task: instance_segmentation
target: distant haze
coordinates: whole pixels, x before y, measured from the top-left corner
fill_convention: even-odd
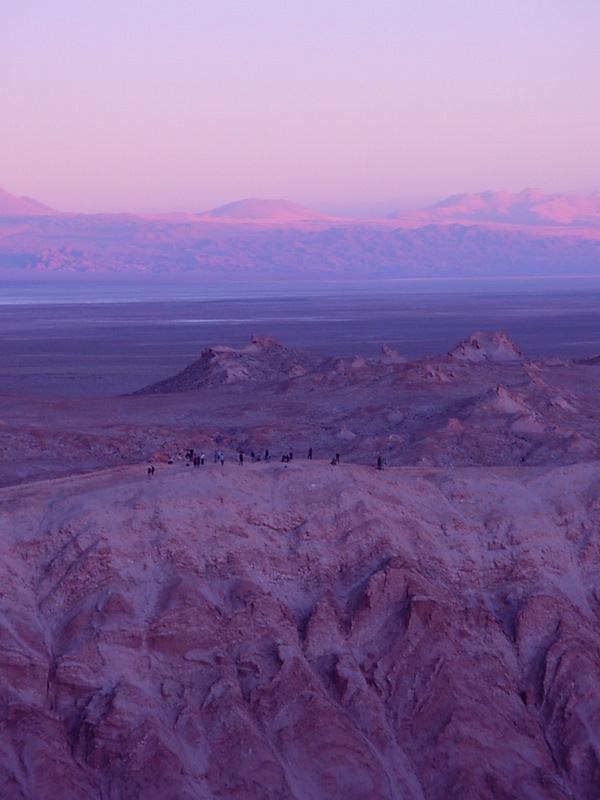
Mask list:
[[[55,212],[29,198],[17,198],[0,189],[0,279],[22,280],[40,278],[89,276],[155,278],[204,281],[237,285],[264,282],[287,286],[291,282],[384,280],[409,278],[598,276],[600,260],[600,192],[588,195],[550,194],[531,188],[515,194],[503,191],[456,195],[422,210],[395,210],[379,218],[353,219],[326,215],[284,199],[245,198],[200,214],[143,215],[121,214],[72,214]]]
[[[152,213],[178,211],[201,213],[244,198],[286,198],[311,209],[333,215],[374,216],[407,207],[418,208],[458,192],[476,193],[499,187],[515,194],[527,186],[542,186],[547,192],[587,194],[600,189],[600,105],[598,99],[600,4],[591,0],[528,0],[522,2],[466,0],[458,4],[435,0],[411,4],[382,0],[375,5],[364,0],[223,2],[182,0],[87,3],[65,0],[59,4],[27,0],[2,4],[0,54],[2,125],[0,148],[0,186],[17,196],[32,197],[59,211]]]

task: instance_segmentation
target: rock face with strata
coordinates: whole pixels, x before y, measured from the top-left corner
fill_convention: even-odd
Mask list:
[[[453,354],[410,364],[387,357],[371,362],[310,362],[302,375],[262,373],[251,384],[268,383],[269,393],[248,396],[248,384],[215,383],[182,393],[139,395],[103,403],[105,420],[88,400],[69,409],[74,430],[88,418],[87,445],[69,434],[41,473],[14,474],[0,490],[1,605],[0,636],[0,782],[2,798],[294,799],[596,798],[600,796],[600,764],[595,732],[600,728],[600,470],[597,451],[598,421],[590,404],[599,386],[595,365],[542,366],[520,361],[458,361]],[[56,425],[51,406],[46,413],[4,403],[1,415],[24,454]],[[155,461],[155,475],[149,478],[144,460],[165,439],[165,452],[189,444],[193,431],[208,457],[203,467]],[[240,466],[234,460],[243,435],[253,442],[264,436],[276,458]],[[100,453],[109,420],[111,437],[120,430],[122,451],[88,455],[92,435]],[[380,443],[389,467],[376,470],[374,442]],[[225,466],[213,462],[217,437],[226,455]],[[276,457],[293,443],[295,458],[284,464]],[[342,454],[339,466],[329,464],[332,446]],[[314,444],[314,458],[307,461],[301,445]]]

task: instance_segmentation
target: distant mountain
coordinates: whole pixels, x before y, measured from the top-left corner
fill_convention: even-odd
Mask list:
[[[555,194],[548,194],[538,189],[527,189],[517,194],[499,191],[490,191],[474,194],[459,194],[453,195],[434,205],[418,211],[400,211],[389,215],[387,219],[424,224],[437,224],[464,223],[504,225],[527,227],[534,226],[559,226],[600,228],[600,191],[585,197],[565,193]]]
[[[206,218],[237,221],[275,222],[322,220],[327,219],[326,215],[320,213],[295,204],[289,201],[278,199],[263,199],[252,198],[230,203],[207,212],[199,216]]]
[[[18,197],[0,188],[0,216],[25,216],[45,214],[56,214],[57,212],[49,207],[35,200],[28,197]]]
[[[0,192],[0,277],[19,278],[30,275],[71,274],[178,276],[219,281],[350,279],[354,280],[407,277],[596,275],[600,274],[600,192],[583,198],[565,194],[551,195],[532,189],[516,194],[500,192],[455,195],[429,208],[370,220],[342,219],[323,215],[285,200],[244,199],[199,215],[68,214],[55,212],[35,201]]]

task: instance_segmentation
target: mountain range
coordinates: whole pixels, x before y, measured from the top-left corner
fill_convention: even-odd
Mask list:
[[[517,194],[505,192],[491,191],[475,194],[461,194],[453,195],[434,205],[417,212],[399,212],[389,215],[391,219],[411,219],[429,222],[462,222],[524,226],[575,226],[595,228],[600,227],[600,191],[586,196],[567,194],[547,194],[538,189],[527,189]]]
[[[547,194],[535,188],[516,193],[491,191],[475,194],[457,194],[422,210],[398,211],[374,219],[357,219],[325,215],[285,200],[245,199],[204,212],[149,215],[68,213],[56,211],[37,201],[0,190],[0,277],[45,276],[51,274],[111,275],[118,274],[151,276],[177,274],[202,279],[242,279],[289,280],[307,278],[382,278],[472,276],[597,275],[600,264],[600,191],[586,196],[567,194]]]

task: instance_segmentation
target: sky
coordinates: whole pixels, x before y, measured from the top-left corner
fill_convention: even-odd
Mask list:
[[[533,186],[552,192],[586,193],[600,189],[600,3],[592,0],[317,0],[21,0],[0,3],[0,187],[14,194],[30,196],[61,211],[200,212],[246,197],[283,198],[324,212],[366,215],[425,205],[455,193],[495,190],[516,191]]]

